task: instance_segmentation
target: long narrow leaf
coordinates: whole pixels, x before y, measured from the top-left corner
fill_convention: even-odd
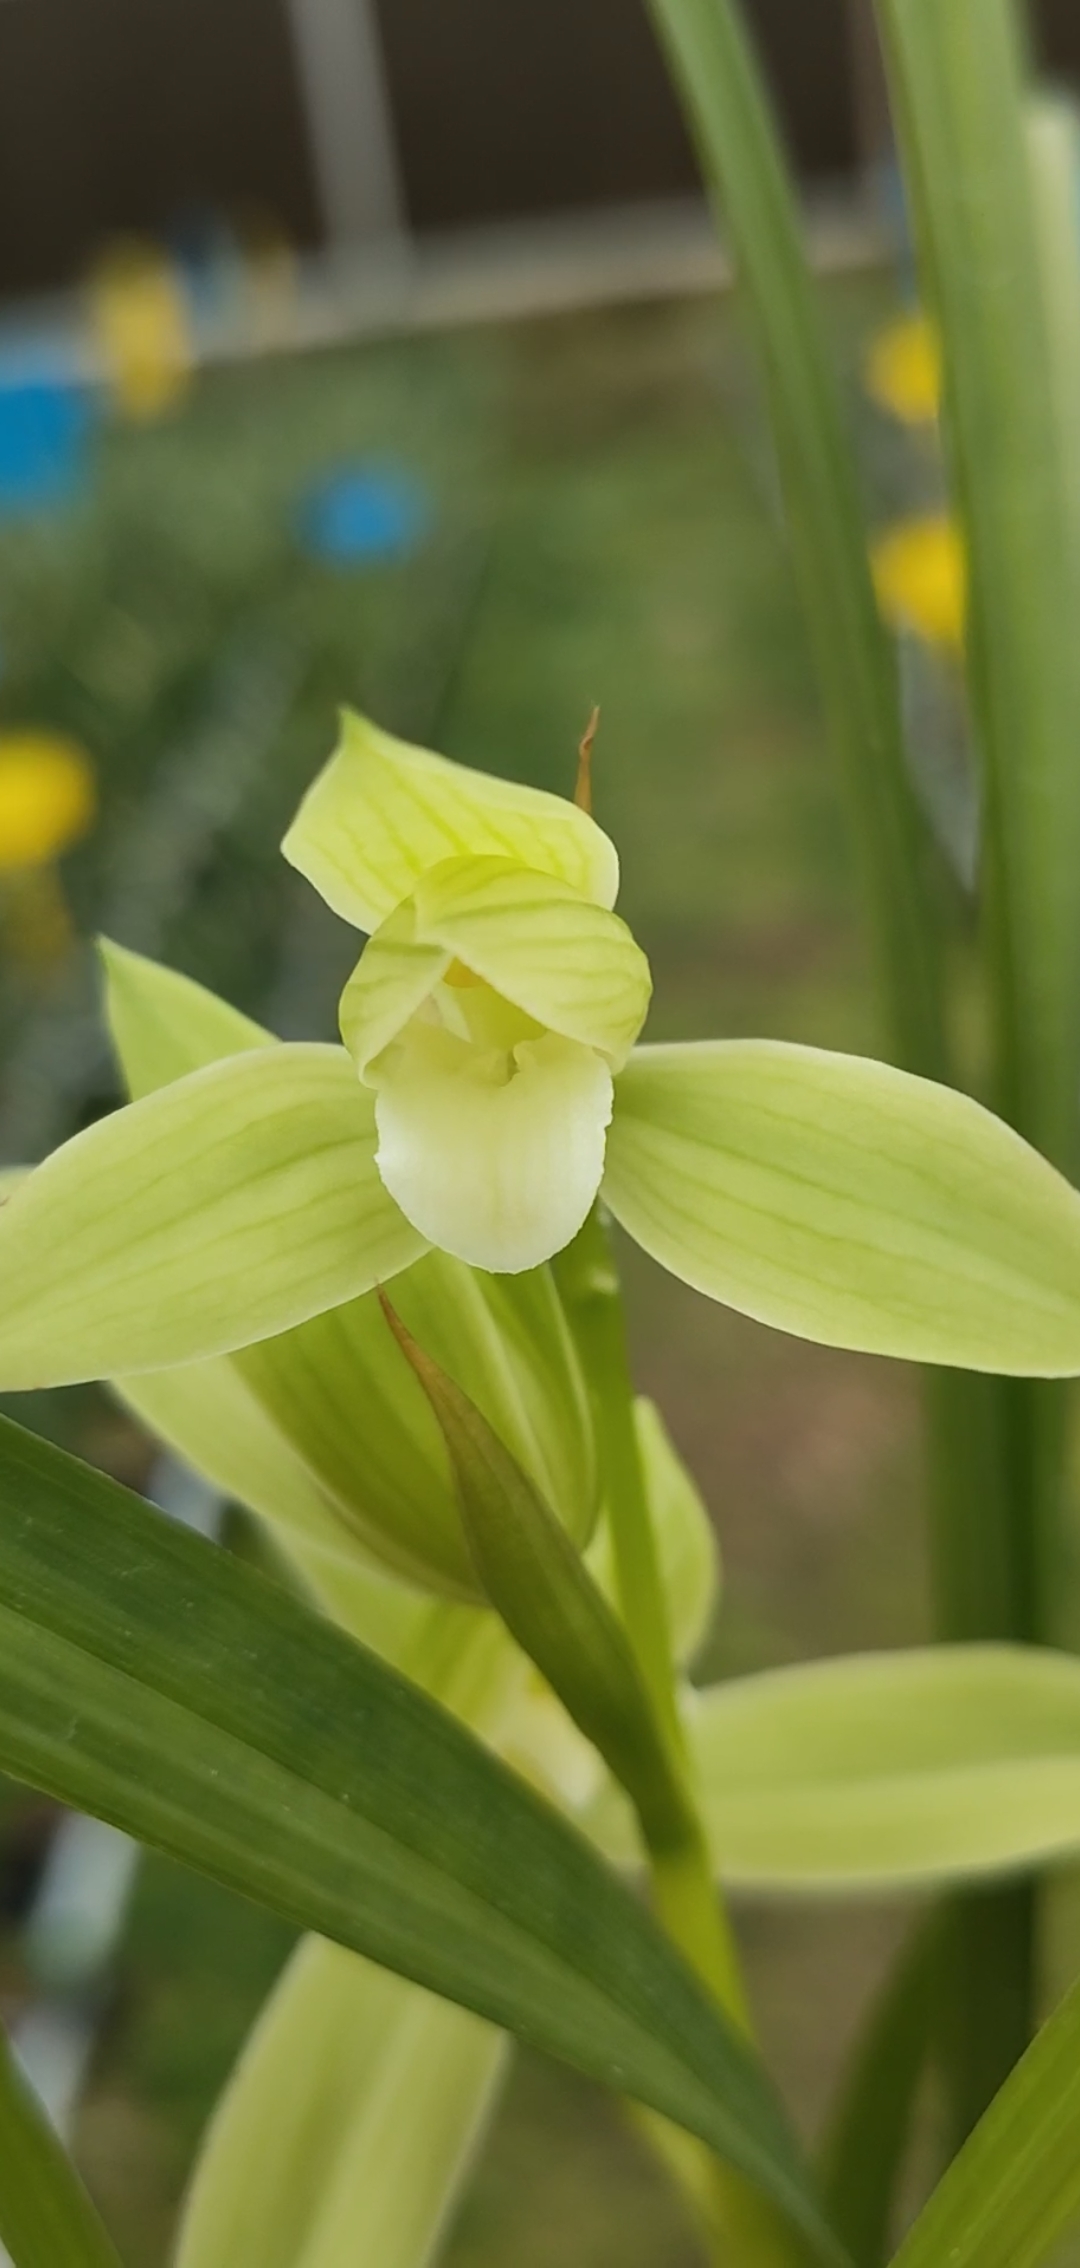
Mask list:
[[[854,466],[818,306],[803,251],[794,194],[759,69],[733,0],[650,0],[651,11],[683,96],[707,181],[716,193],[755,318],[796,572],[862,870],[867,915],[874,941],[895,1059],[927,1076],[941,1076],[945,1062],[931,904],[921,884],[921,832],[905,767],[895,662],[876,612]]]
[[[830,2245],[766,2076],[637,1903],[562,1820],[424,1695],[260,1575],[162,1519],[131,1494],[7,1422],[0,1427],[0,1767],[114,1823],[293,1919],[460,2003],[671,2117],[737,2164],[826,2250]]]
[[[943,2178],[896,2256],[895,2268],[1037,2268],[1080,2212],[1080,1983],[1072,1990],[1022,2059]]]
[[[120,2268],[119,2258],[73,2166],[32,2090],[20,2073],[5,2036],[0,2031],[0,2243],[7,2249],[15,2268]]]
[[[881,1991],[845,2075],[838,2105],[831,2118],[822,2157],[822,2180],[832,2217],[858,2268],[878,2268],[887,2257],[895,2197],[910,2137],[918,2092],[940,2020],[940,1976],[943,1934],[937,1914],[923,1920]]]
[[[945,431],[954,491],[969,555],[969,672],[984,770],[984,884],[998,1036],[998,1101],[1006,1116],[1058,1163],[1068,1167],[1076,1154],[1076,1095],[1080,1071],[1080,772],[1076,759],[1076,722],[1080,707],[1080,643],[1075,634],[1076,538],[1057,413],[1058,397],[1025,121],[1025,83],[1015,0],[878,0],[927,296],[942,330],[945,353]]]

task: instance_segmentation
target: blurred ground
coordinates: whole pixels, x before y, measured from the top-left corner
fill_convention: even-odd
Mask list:
[[[696,300],[242,367],[208,376],[169,426],[103,434],[87,499],[56,524],[0,531],[0,722],[58,725],[86,742],[101,772],[103,824],[65,869],[76,921],[175,962],[289,1033],[327,1031],[355,944],[279,861],[275,847],[299,792],[331,744],[334,704],[344,698],[462,758],[567,791],[590,703],[602,703],[595,800],[623,855],[624,909],[654,963],[653,1037],[755,1032],[863,1049],[874,1037],[848,864],[743,351],[729,304]],[[924,1619],[913,1387],[899,1367],[804,1348],[705,1304],[632,1254],[627,1262],[640,1381],[658,1397],[709,1498],[724,1545],[728,1589],[708,1674],[921,1635]],[[131,2268],[157,2268],[204,2114],[289,1940],[285,1929],[178,1870],[148,1861],[80,2132],[81,2156]],[[692,2268],[696,2250],[664,2185],[607,2104],[546,2066],[522,2061],[459,2222],[453,2266]],[[860,2001],[898,1931],[896,1914],[756,1907],[741,1917],[763,2032],[804,2125],[815,2132]],[[49,985],[6,954],[0,985],[0,1158],[34,1155],[112,1098],[85,973]],[[303,483],[337,457],[405,466],[430,492],[430,535],[408,559],[344,572],[306,558],[295,519]],[[94,1393],[9,1405],[130,1479],[146,1471],[147,1448]],[[853,281],[828,287],[837,347],[850,372],[885,285]],[[0,1988],[20,1989],[10,1934]],[[25,1801],[11,1792],[8,1815],[33,1833]]]

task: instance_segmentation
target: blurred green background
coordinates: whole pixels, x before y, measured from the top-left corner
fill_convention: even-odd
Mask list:
[[[654,963],[653,1037],[762,1033],[861,1050],[875,1029],[846,844],[821,734],[749,366],[731,305],[706,297],[254,362],[202,373],[186,406],[156,427],[103,427],[86,496],[61,516],[0,528],[0,727],[36,725],[71,732],[94,757],[101,824],[64,865],[64,884],[80,936],[99,928],[181,967],[289,1034],[328,1034],[356,942],[280,860],[276,847],[300,792],[331,747],[338,701],[461,758],[568,793],[590,704],[603,709],[595,757],[596,810],[621,848],[624,911]],[[925,1623],[914,1390],[901,1367],[800,1346],[709,1305],[628,1255],[638,1379],[659,1401],[710,1502],[726,1558],[725,1606],[702,1668],[708,1675],[922,1635]],[[77,2137],[82,2161],[131,2268],[160,2265],[199,2128],[290,1939],[270,1918],[154,1858],[145,1863]],[[692,2266],[696,2248],[668,2189],[611,2104],[533,2059],[521,2059],[461,2214],[449,2256],[455,2268]],[[752,1905],[739,1913],[762,2030],[804,2129],[814,2134],[866,1992],[899,1934],[899,1909]],[[9,939],[0,966],[0,1160],[35,1156],[115,1099],[85,963],[49,974],[22,964]],[[361,458],[407,469],[430,501],[424,540],[399,561],[342,570],[308,556],[296,520],[304,484],[331,463]],[[6,1405],[129,1481],[145,1479],[152,1451],[128,1421],[91,1390]],[[885,277],[830,282],[828,305],[872,487],[888,496],[894,444],[858,398],[860,346],[892,299]],[[13,2013],[26,1995],[13,1910],[44,1823],[38,1801],[9,1789],[0,2000]]]

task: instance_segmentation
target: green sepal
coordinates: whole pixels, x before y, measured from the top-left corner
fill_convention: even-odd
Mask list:
[[[1080,1370],[1080,1194],[1014,1132],[966,1095],[870,1060],[769,1041],[735,1041],[638,1048],[618,1078],[602,1194],[618,1220],[653,1257],[697,1289],[775,1327],[815,1341],[898,1357],[1022,1375],[1072,1375]]]
[[[156,1369],[222,1353],[289,1327],[393,1277],[424,1250],[423,1242],[390,1199],[374,1166],[375,1132],[372,1099],[359,1085],[343,1048],[291,1044],[247,1052],[208,1065],[97,1122],[52,1153],[0,1207],[0,1388],[10,1391]]]

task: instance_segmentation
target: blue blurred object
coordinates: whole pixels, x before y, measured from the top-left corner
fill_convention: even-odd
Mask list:
[[[359,461],[338,465],[319,477],[305,493],[299,509],[299,532],[305,548],[318,559],[336,566],[371,564],[402,558],[415,549],[426,533],[432,516],[429,497],[419,482],[405,470]]]
[[[87,446],[93,412],[90,394],[66,364],[32,364],[15,355],[0,357],[0,516],[9,517],[67,504],[77,496],[85,481],[88,463]]]

